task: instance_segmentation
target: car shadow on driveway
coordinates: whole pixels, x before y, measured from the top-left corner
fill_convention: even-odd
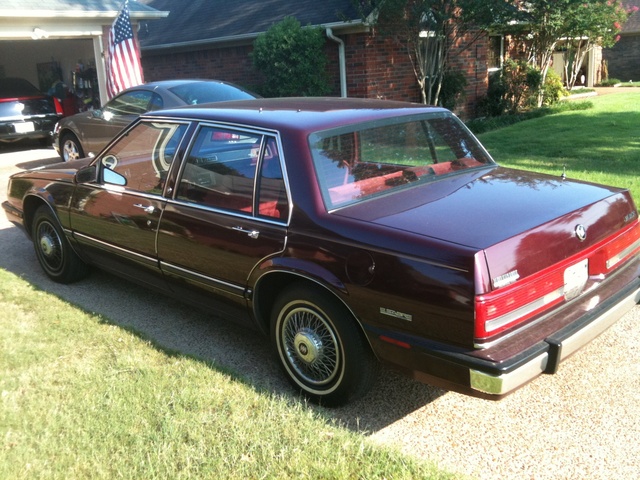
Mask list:
[[[35,286],[89,312],[101,315],[107,322],[126,329],[151,342],[158,348],[170,354],[184,354],[213,364],[259,390],[291,397],[295,401],[296,395],[281,372],[267,340],[262,334],[227,321],[213,312],[209,313],[194,309],[169,297],[148,290],[95,268],[87,279],[71,285],[61,285],[49,280],[39,266],[31,243],[16,226],[0,227],[0,244],[2,248],[0,267],[18,276]],[[323,417],[336,420],[345,427],[361,432],[374,433],[440,397],[447,391],[415,382],[384,367],[375,386],[366,397],[341,408],[327,409],[313,406]]]

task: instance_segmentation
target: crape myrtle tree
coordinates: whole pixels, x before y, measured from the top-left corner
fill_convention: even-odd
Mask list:
[[[376,27],[379,34],[389,36],[406,46],[421,93],[422,102],[426,104],[439,104],[444,77],[447,72],[448,55],[453,45],[461,51],[470,46],[493,25],[506,23],[513,19],[516,11],[513,6],[514,0],[354,0],[364,20]]]
[[[562,42],[566,50],[565,61],[570,64],[566,69],[568,86],[573,86],[587,53],[597,46],[611,46],[616,41],[616,37],[631,11],[626,11],[622,6],[620,0],[531,0],[518,2],[519,10],[519,21],[509,26],[505,33],[510,33],[522,37],[528,47],[528,61],[542,72],[543,85],[555,52]],[[540,106],[543,100],[541,91],[537,100]]]
[[[618,39],[622,26],[631,13],[637,12],[638,7],[634,6],[626,10],[618,0],[587,0],[573,6],[568,19],[571,36],[567,38],[563,58],[565,76],[568,89],[573,88],[578,78],[585,58],[589,52],[598,46],[605,47],[612,47]]]

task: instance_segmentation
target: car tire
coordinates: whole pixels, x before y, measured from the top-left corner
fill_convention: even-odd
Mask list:
[[[72,248],[65,236],[63,231],[56,217],[48,206],[43,205],[36,210],[32,224],[32,237],[37,257],[42,268],[48,277],[56,282],[65,284],[75,282],[87,276],[89,272],[89,267],[78,256]]]
[[[86,157],[85,156],[83,149],[77,137],[72,133],[67,133],[62,136],[60,142],[60,156],[64,162]]]
[[[369,345],[351,313],[332,294],[317,289],[301,286],[296,286],[288,289],[279,296],[274,305],[271,320],[271,337],[279,362],[292,385],[308,398],[317,403],[328,406],[339,406],[363,396],[371,387],[375,381],[378,371],[378,363]]]

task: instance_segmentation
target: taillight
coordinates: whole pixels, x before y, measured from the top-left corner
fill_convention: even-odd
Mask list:
[[[59,100],[55,97],[53,97],[54,104],[55,106],[56,114],[62,116],[64,115],[64,111],[62,106]]]
[[[488,339],[532,318],[567,300],[571,300],[583,292],[589,277],[604,279],[605,276],[626,260],[640,253],[640,223],[637,222],[623,231],[587,249],[579,254],[512,284],[485,294],[477,295],[475,299],[475,335],[477,343],[486,343]]]
[[[516,324],[520,323],[561,302],[564,298],[564,275],[562,269],[554,269],[555,271],[540,273],[499,290],[485,295],[476,296],[475,304],[476,312],[475,335],[478,340],[500,333]]]

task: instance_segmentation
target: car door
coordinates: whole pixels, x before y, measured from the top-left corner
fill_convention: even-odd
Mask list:
[[[289,200],[276,136],[259,132],[202,125],[196,133],[176,186],[175,196],[166,206],[158,233],[158,254],[163,272],[175,280],[174,286],[181,296],[202,304],[210,304],[212,296],[231,306],[245,305],[247,279],[254,268],[263,259],[284,250],[289,216]]]
[[[81,141],[86,154],[92,153],[97,154],[121,131],[139,116],[148,111],[162,105],[162,98],[156,93],[149,90],[135,90],[122,93],[106,103],[102,109],[92,111],[87,116],[82,129],[82,137]]]
[[[98,266],[155,286],[162,286],[156,252],[156,233],[166,202],[163,196],[168,174],[178,147],[188,127],[189,123],[150,121],[142,121],[132,128],[96,160],[98,173],[96,182],[79,184],[71,201],[70,222],[73,233],[81,248],[83,254]]]

